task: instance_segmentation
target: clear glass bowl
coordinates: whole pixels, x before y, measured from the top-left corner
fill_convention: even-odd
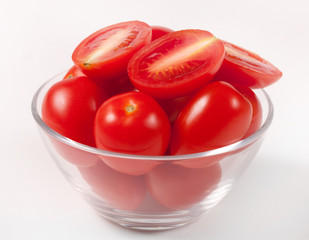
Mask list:
[[[145,230],[162,230],[175,228],[183,226],[196,220],[215,206],[229,193],[236,181],[242,174],[255,156],[272,121],[273,115],[273,106],[269,97],[263,89],[255,91],[262,105],[263,113],[263,120],[261,128],[249,137],[230,145],[214,150],[195,154],[172,156],[140,156],[104,151],[81,144],[63,136],[54,131],[43,122],[41,114],[42,101],[46,92],[56,82],[61,80],[65,73],[61,73],[46,82],[38,89],[33,98],[32,105],[32,113],[39,129],[43,140],[53,159],[65,177],[87,202],[103,217],[127,228]],[[133,170],[130,175],[121,172],[121,167]],[[114,166],[121,166],[119,171],[114,170]]]

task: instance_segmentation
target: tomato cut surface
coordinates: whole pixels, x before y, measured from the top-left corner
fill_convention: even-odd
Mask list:
[[[144,22],[136,21],[126,22],[120,23],[106,27],[92,34],[81,42],[73,52],[72,58],[76,66],[78,66],[86,75],[103,82],[125,74],[128,62],[134,53],[151,41],[151,27]]]
[[[152,42],[139,51],[133,56],[128,65],[128,73],[131,80],[137,89],[150,95],[157,98],[168,98],[185,96],[194,91],[210,80],[218,70],[223,60],[224,54],[224,46],[216,37],[209,32],[201,30],[183,30],[170,33],[163,36]]]
[[[223,79],[228,82],[234,84],[238,84],[246,86],[252,88],[263,88],[268,86],[280,79],[282,75],[282,73],[279,69],[269,62],[258,55],[252,52],[230,43],[225,41],[221,41],[224,45],[225,49],[225,57],[221,67],[216,76],[215,79]]]

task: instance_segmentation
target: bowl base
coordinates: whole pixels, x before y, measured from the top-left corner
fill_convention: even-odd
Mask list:
[[[115,224],[127,229],[143,231],[161,231],[173,229],[182,227],[194,222],[199,219],[201,215],[205,214],[209,210],[198,207],[195,207],[194,210],[172,211],[166,211],[158,213],[134,212],[114,209],[106,205],[100,200],[95,197],[91,196],[87,196],[83,195],[84,199],[86,200],[99,216]]]

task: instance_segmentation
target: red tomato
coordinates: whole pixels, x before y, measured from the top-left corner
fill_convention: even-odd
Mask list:
[[[165,34],[169,33],[174,31],[170,29],[165,27],[159,26],[151,26],[152,30],[152,41],[153,41],[157,39],[162,36],[167,35]]]
[[[164,206],[174,210],[178,210],[185,209],[202,200],[213,191],[221,180],[221,168],[219,163],[210,167],[195,169],[190,169],[172,164],[162,164],[146,175],[146,183],[150,193],[158,202]]]
[[[144,22],[134,21],[120,23],[106,27],[90,35],[80,43],[74,51],[72,57],[74,63],[88,76],[94,79],[99,83],[110,81],[115,78],[125,75],[128,62],[134,53],[151,41],[151,27]]]
[[[156,101],[146,94],[139,92],[129,92],[114,96],[103,103],[97,113],[95,120],[94,130],[95,134],[95,139],[97,147],[101,149],[116,152],[143,155],[163,155],[166,150],[169,143],[170,134],[171,130],[169,121],[165,113]],[[137,160],[123,159],[116,161],[102,158],[109,166],[121,172],[136,175],[143,174],[157,165],[157,163],[149,161],[146,162]]]
[[[185,96],[191,93],[209,81],[213,77],[220,67],[224,57],[224,47],[222,43],[209,32],[201,30],[183,30],[167,34],[152,42],[139,51],[133,56],[128,65],[128,74],[133,84],[137,89],[150,95],[156,98],[169,98]]]
[[[262,119],[262,109],[261,104],[259,100],[253,91],[249,88],[244,86],[238,85],[239,86],[234,86],[242,95],[250,101],[252,108],[252,119],[249,127],[247,131],[243,137],[241,138],[243,139],[251,135],[259,129],[261,125]],[[183,160],[179,161],[175,161],[175,165],[176,164],[189,168],[200,168],[210,166],[216,163],[226,157],[232,154],[234,154],[240,151],[242,151],[245,149],[244,147],[240,149],[239,150],[227,153],[211,156]]]
[[[64,79],[75,77],[80,76],[85,76],[85,75],[77,66],[73,65],[68,71],[64,77]]]
[[[214,79],[223,79],[228,82],[232,84],[238,84],[246,86],[252,88],[262,88],[266,87],[280,79],[283,73],[276,67],[269,62],[262,58],[258,55],[233,44],[223,41],[222,42],[225,48],[225,57],[222,65],[220,69]]]
[[[95,146],[93,131],[94,120],[96,112],[103,101],[107,98],[106,93],[88,78],[85,76],[79,76],[81,77],[70,78],[56,83],[49,89],[44,98],[42,108],[42,117],[44,122],[55,131],[75,141],[91,146]]]
[[[112,169],[105,164],[100,160],[97,165],[87,168],[79,168],[79,171],[85,180],[91,187],[94,192],[110,205],[118,209],[129,210],[133,210],[140,206],[144,199],[146,194],[146,187],[145,183],[144,176],[130,176],[116,171]]]
[[[247,131],[251,122],[252,116],[252,107],[249,101],[244,97],[231,85],[225,82],[214,82],[205,86],[193,96],[182,110],[174,124],[173,129],[171,143],[171,154],[175,155],[195,153],[209,150],[231,144],[241,139]]]
[[[255,93],[249,88],[245,86],[239,85],[234,85],[235,88],[246,98],[250,101],[252,108],[252,118],[251,123],[248,130],[247,130],[246,134],[242,137],[243,139],[251,135],[259,129],[261,125],[262,121],[262,115],[263,117],[262,111],[262,107],[260,102]]]
[[[95,165],[100,161],[101,161],[99,157],[94,154],[81,150],[78,149],[65,144],[59,141],[54,138],[50,137],[50,140],[55,149],[64,159],[78,167],[90,167]]]
[[[94,137],[93,132],[94,120],[97,109],[106,98],[105,92],[89,79],[85,76],[80,76],[78,77],[68,78],[54,84],[48,91],[43,99],[42,108],[42,119],[47,125],[55,131],[71,139],[80,143],[95,147]],[[69,146],[51,138],[52,143],[60,155],[73,164],[84,167],[91,166],[97,162],[97,158],[92,155],[94,154],[87,153]]]

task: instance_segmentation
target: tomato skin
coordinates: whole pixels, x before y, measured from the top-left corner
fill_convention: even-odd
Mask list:
[[[103,103],[98,111],[96,115],[94,127],[95,137],[95,141],[98,148],[105,150],[116,152],[140,155],[163,155],[168,146],[171,132],[170,123],[164,111],[154,99],[144,93],[138,92],[129,92],[114,96]],[[154,161],[147,161],[128,159],[122,159],[114,160],[102,155],[102,160],[111,167],[121,172],[134,175],[144,174],[154,168],[158,163]]]
[[[90,167],[95,165],[100,161],[102,161],[96,155],[70,146],[57,140],[57,139],[50,137],[50,140],[57,153],[62,156],[65,160],[74,165],[78,167]]]
[[[85,76],[85,75],[77,66],[73,65],[68,71],[64,77],[63,79],[72,78],[72,77]]]
[[[77,142],[91,146],[95,146],[93,131],[94,120],[96,112],[103,101],[107,98],[107,94],[87,77],[84,76],[77,77],[66,79],[56,83],[50,88],[43,99],[42,110],[42,117],[44,122],[55,131]]]
[[[96,165],[91,167],[78,169],[84,179],[91,187],[94,192],[109,204],[113,207],[120,209],[127,210],[133,210],[140,206],[144,199],[146,194],[146,188],[144,176],[130,176],[116,171],[112,169],[105,164],[100,160]]]
[[[181,97],[190,94],[212,79],[212,78],[221,66],[224,56],[224,47],[220,40],[215,38],[211,33],[203,30],[182,30],[169,33],[150,43],[135,54],[131,59],[128,65],[128,74],[133,84],[137,89],[150,95],[156,98],[168,98]]]
[[[151,26],[152,30],[152,40],[150,41],[153,41],[159,38],[160,37],[165,35],[171,32],[172,32],[174,31],[170,29],[162,26]]]
[[[222,173],[220,164],[216,164],[210,167],[195,169],[186,168],[173,164],[162,164],[146,175],[146,181],[147,187],[150,193],[158,202],[164,206],[174,210],[180,210],[185,209],[200,201],[212,192],[220,182]]]
[[[249,88],[245,86],[241,85],[233,85],[244,97],[250,101],[252,108],[252,119],[249,127],[246,133],[242,138],[243,139],[251,135],[255,132],[261,127],[262,119],[263,115],[262,108],[261,104],[258,98],[254,92]]]
[[[109,26],[97,31],[86,38],[77,46],[72,55],[73,62],[88,76],[97,81],[97,83],[102,84],[106,81],[113,81],[113,79],[126,74],[127,65],[132,55],[151,41],[151,27],[144,22],[136,21],[129,21],[116,24]],[[117,42],[118,38],[123,41]]]
[[[225,41],[221,40],[225,47],[225,55],[224,60],[221,67],[216,75],[213,79],[223,79],[228,82],[234,85],[234,84],[246,86],[252,88],[264,88],[272,84],[282,77],[282,72],[276,67],[269,62],[258,55],[254,53],[235,45]]]
[[[231,144],[241,139],[247,131],[251,122],[252,116],[252,107],[249,101],[244,97],[231,85],[225,82],[213,82],[204,87],[193,96],[182,110],[177,119],[173,127],[171,142],[171,154],[174,155],[195,153],[210,150],[230,144]]]

